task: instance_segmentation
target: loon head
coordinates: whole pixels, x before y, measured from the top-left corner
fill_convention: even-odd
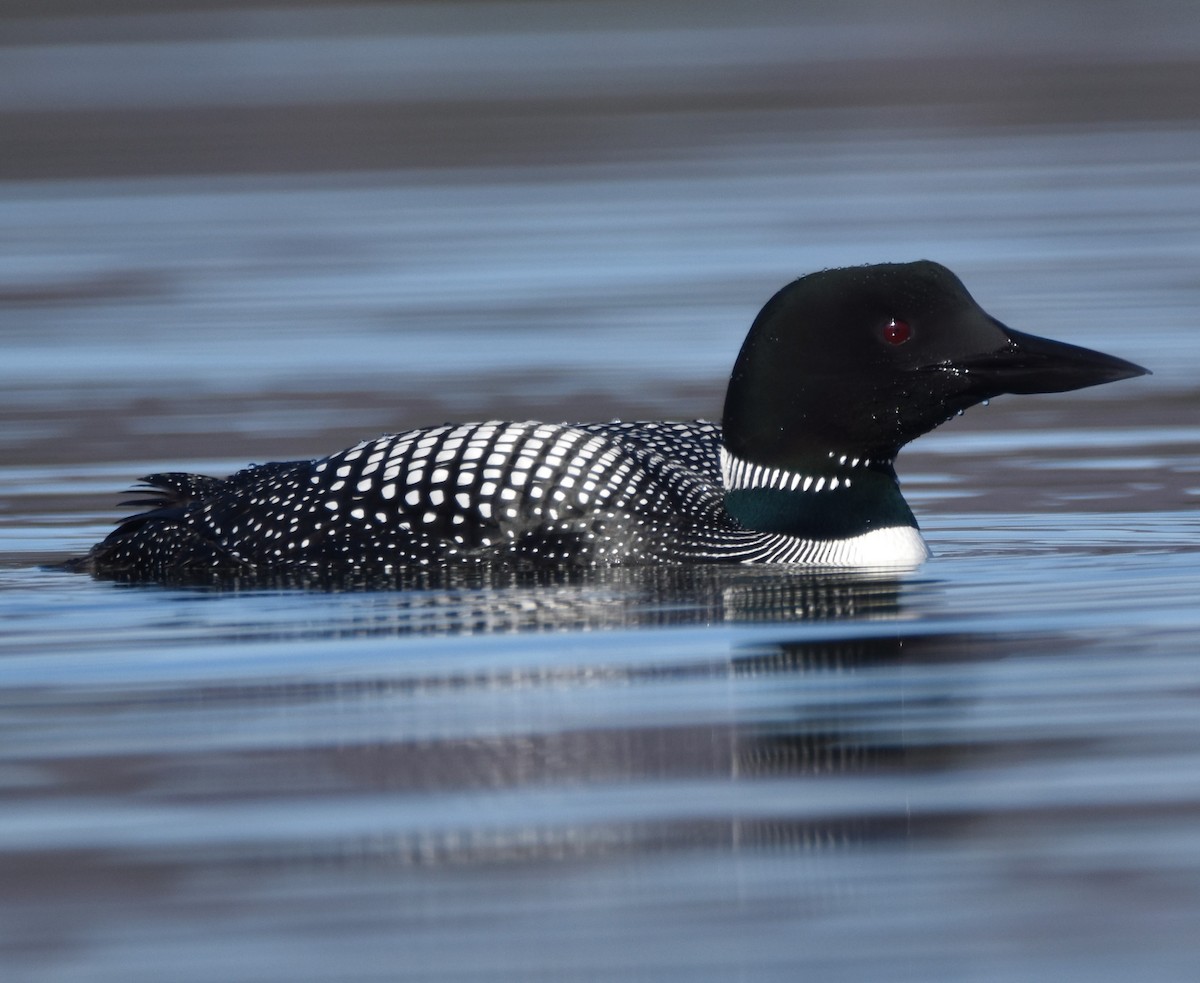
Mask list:
[[[798,279],[776,293],[757,316],[735,363],[723,411],[725,450],[740,460],[801,473],[825,468],[830,458],[875,462],[889,470],[899,448],[968,407],[1000,394],[1068,391],[1146,374],[1147,370],[1119,358],[1012,330],[982,310],[951,270],[930,261],[824,270]]]

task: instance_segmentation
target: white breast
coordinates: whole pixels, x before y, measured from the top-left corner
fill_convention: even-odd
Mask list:
[[[818,556],[811,562],[842,567],[916,567],[931,555],[919,531],[911,526],[897,526],[875,530],[853,537],[822,543]]]

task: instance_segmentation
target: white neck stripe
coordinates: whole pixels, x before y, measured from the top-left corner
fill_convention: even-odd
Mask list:
[[[772,488],[787,491],[816,492],[837,490],[851,487],[853,481],[849,475],[829,475],[807,474],[750,462],[735,456],[722,446],[720,450],[722,481],[726,490],[738,490],[760,488]],[[829,456],[837,468],[848,470],[869,467],[873,462],[869,459],[851,457],[830,452]]]

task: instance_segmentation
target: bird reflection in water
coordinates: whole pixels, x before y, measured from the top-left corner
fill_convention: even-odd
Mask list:
[[[399,864],[533,863],[645,850],[766,847],[808,850],[906,834],[910,820],[898,802],[881,809],[849,809],[809,800],[812,781],[893,774],[932,759],[906,742],[905,721],[943,695],[902,685],[906,669],[980,650],[981,639],[908,631],[903,598],[929,583],[892,574],[714,567],[657,567],[578,572],[442,571],[393,591],[358,594],[357,619],[321,627],[321,638],[374,636],[387,647],[395,641],[394,662],[337,681],[296,684],[254,698],[326,705],[325,714],[353,722],[376,721],[374,735],[285,751],[317,787],[336,787],[351,795],[385,795],[395,810],[370,837],[328,845],[342,861],[357,857]],[[459,662],[452,647],[412,657],[422,638],[485,634],[531,641],[527,658],[480,659],[478,646]],[[313,638],[310,625],[280,627],[280,639]],[[627,647],[645,643],[648,631],[654,640],[644,659]],[[263,589],[264,584],[225,584],[223,590]],[[555,648],[549,633],[562,633],[564,649]]]

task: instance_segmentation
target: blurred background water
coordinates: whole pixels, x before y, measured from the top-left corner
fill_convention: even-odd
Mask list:
[[[1200,297],[1200,22],[1186,1],[1018,3],[984,9],[946,3],[390,3],[46,0],[0,3],[0,943],[4,980],[763,979],[1189,979],[1200,952],[1200,611],[1197,301]],[[458,418],[715,417],[733,357],[759,305],[787,279],[826,266],[927,257],[950,265],[989,311],[1013,327],[1107,350],[1153,368],[1153,377],[1073,395],[997,400],[917,442],[898,466],[937,557],[914,575],[883,579],[747,571],[627,572],[545,582],[449,583],[396,592],[188,591],[106,585],[43,567],[84,550],[111,526],[120,489],[148,470],[228,471],[248,461],[319,455],[379,432]]]

